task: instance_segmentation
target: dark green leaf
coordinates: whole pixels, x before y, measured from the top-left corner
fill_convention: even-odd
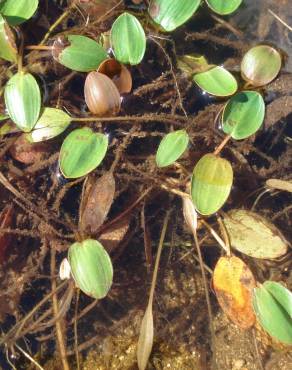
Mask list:
[[[237,82],[233,75],[228,71],[222,67],[216,66],[207,71],[195,74],[193,77],[193,79],[198,85],[201,89],[212,95],[218,96],[222,97],[231,95],[235,93],[237,89]]]
[[[290,345],[292,344],[292,320],[288,313],[266,288],[265,286],[260,286],[259,288],[255,288],[254,292],[253,301],[253,305],[255,313],[262,327],[266,330],[269,335],[283,343]]]
[[[149,13],[152,19],[158,24],[163,27],[164,30],[169,32],[172,31],[186,22],[196,11],[200,4],[200,0],[171,0],[173,1],[165,0],[151,0],[149,7]]]
[[[0,3],[0,13],[5,17],[7,21],[10,25],[15,26],[20,24],[26,21],[32,17],[36,10],[38,6],[39,0],[5,0]]]
[[[44,108],[44,109],[32,131],[26,135],[28,141],[33,142],[39,142],[43,141],[48,140],[59,135],[68,127],[71,122],[71,117],[66,113],[61,110],[53,108]]]
[[[71,132],[64,141],[61,148],[59,162],[61,171],[66,178],[76,178],[84,176],[96,168],[102,161],[106,153],[108,145],[108,139],[105,135],[98,133],[94,133],[90,128],[84,127],[86,128],[77,129]]]
[[[221,15],[225,15],[233,13],[240,5],[242,1],[243,0],[206,0],[207,3],[210,8],[215,12]]]
[[[242,77],[251,84],[255,86],[262,86],[267,84],[271,82],[278,74],[281,68],[282,61],[279,52],[274,48],[270,46],[266,45],[260,45],[250,49],[244,56],[241,65],[241,69]]]
[[[238,93],[229,100],[224,109],[222,117],[222,121],[223,131],[227,134],[231,135],[232,138],[239,140],[249,137],[253,134],[259,129],[263,122],[265,113],[265,105],[264,101],[262,97],[258,92],[252,91],[243,91]]]
[[[86,294],[96,299],[100,299],[106,296],[112,284],[113,276],[113,269],[110,257],[103,247],[98,241],[91,239],[87,239],[80,243],[76,242],[70,246],[68,254],[68,260],[71,268],[71,272],[77,286]]]
[[[158,167],[163,167],[168,166],[174,163],[185,151],[188,145],[189,139],[187,132],[184,130],[177,130],[179,131],[172,132],[168,134],[164,137],[160,143],[159,147],[156,154],[156,162]]]
[[[125,12],[118,17],[112,25],[110,38],[115,57],[121,63],[134,65],[139,64],[142,60],[144,56],[146,47],[146,39],[144,31],[140,23],[136,17],[130,14]]]
[[[193,172],[191,184],[191,197],[198,212],[204,215],[210,215],[218,211],[223,206],[229,195],[233,180],[233,173],[231,165],[228,161],[213,154],[210,153],[203,156],[196,165]]]
[[[41,96],[39,87],[35,79],[30,73],[19,72],[10,78],[5,87],[4,95],[6,107],[10,117],[20,130],[27,132],[31,131],[38,119],[41,106]]]
[[[65,45],[62,51],[57,52],[54,50],[54,54],[59,63],[73,70],[81,72],[85,72],[92,71],[98,68],[101,62],[107,58],[107,54],[103,47],[95,41],[85,36],[77,35],[68,35],[66,40],[62,41]],[[58,46],[59,41],[58,39],[54,45],[54,49],[56,49],[59,47],[62,49],[62,46]],[[66,43],[70,44],[67,47]]]

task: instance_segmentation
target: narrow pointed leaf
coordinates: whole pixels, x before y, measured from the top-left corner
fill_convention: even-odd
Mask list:
[[[207,3],[210,8],[215,12],[221,15],[227,15],[233,13],[240,5],[242,1],[243,0],[206,0]]]
[[[244,329],[250,328],[255,323],[255,316],[252,307],[252,290],[255,288],[256,284],[255,280],[251,272],[245,263],[237,257],[232,256],[230,257],[221,257],[216,264],[213,275],[213,286],[219,303],[221,307],[226,314],[235,324]]]
[[[213,154],[205,154],[196,165],[193,172],[191,186],[191,197],[198,212],[204,215],[210,215],[218,211],[223,206],[229,195],[233,180],[233,173],[231,165],[228,161]]]
[[[262,97],[258,92],[252,91],[242,91],[231,98],[225,107],[223,113],[222,117],[222,121],[223,131],[227,134],[231,135],[232,138],[239,140],[246,138],[254,134],[261,126],[263,122],[265,113],[265,105],[264,101]]]
[[[16,62],[17,60],[17,49],[15,41],[15,37],[10,28],[0,13],[0,58],[2,58],[11,62]]]
[[[156,154],[156,163],[158,167],[165,167],[170,165],[174,163],[185,151],[188,145],[189,141],[189,136],[185,130],[177,130],[166,135],[161,141]]]
[[[193,77],[193,79],[198,86],[203,90],[212,95],[222,97],[232,95],[237,91],[237,82],[233,75],[228,71],[222,67],[216,66],[207,71],[195,74]]]
[[[277,340],[283,343],[290,345],[292,344],[292,321],[291,317],[283,307],[266,288],[265,286],[261,286],[254,289],[253,301],[253,305],[255,313],[261,325],[267,332],[270,335]]]
[[[286,311],[292,320],[292,295],[291,291],[290,291],[281,284],[273,281],[265,281],[263,285],[274,298],[283,308]]]
[[[244,56],[241,65],[241,73],[243,78],[250,83],[255,86],[262,86],[267,84],[271,82],[278,74],[281,68],[282,63],[280,53],[274,48],[268,45],[260,45],[250,49]]]
[[[76,178],[84,176],[96,168],[102,161],[106,153],[108,145],[108,138],[104,135],[99,133],[95,133],[89,128],[81,128],[73,131],[67,136],[62,145],[59,159],[60,169],[64,176],[68,178]]]
[[[153,320],[152,305],[148,304],[146,311],[142,320],[138,342],[137,351],[137,356],[138,366],[139,370],[145,370],[152,350],[153,345],[154,329]]]
[[[145,33],[138,19],[134,16],[130,14],[125,12],[118,17],[113,24],[111,29],[110,40],[113,51],[116,59],[121,63],[134,65],[139,64],[142,60],[144,56],[146,47],[146,40]]]
[[[4,95],[6,107],[10,117],[20,130],[27,132],[31,131],[38,119],[41,106],[41,96],[39,87],[35,79],[30,73],[19,72],[10,78],[5,87]]]
[[[71,69],[75,71],[84,72],[92,71],[97,69],[103,60],[104,61],[107,57],[107,53],[100,44],[93,40],[85,36],[77,35],[68,35],[66,39],[62,41],[65,46],[58,46],[62,49],[57,52],[54,50],[54,54],[57,61],[66,67]],[[58,49],[57,44],[59,41],[58,39],[54,46],[55,49]]]
[[[39,0],[3,0],[0,4],[0,12],[7,20],[10,25],[15,26],[20,24],[26,21],[32,17],[36,10],[38,6]]]
[[[68,127],[71,122],[71,117],[66,113],[59,109],[53,108],[44,108],[44,109],[32,131],[26,135],[27,139],[31,142],[39,142],[43,141],[48,140],[57,136],[63,132]]]
[[[71,245],[68,252],[68,260],[71,268],[71,272],[77,286],[86,294],[96,299],[100,299],[106,296],[112,284],[113,276],[113,269],[110,257],[103,247],[98,241],[91,239],[87,239],[80,243],[78,242]]]
[[[231,244],[232,247],[241,252],[252,257],[257,258],[272,259],[280,257],[287,253],[287,243],[278,229],[265,218],[254,212],[242,209],[236,209],[229,212],[224,215],[224,223],[228,232]]]
[[[149,7],[149,13],[152,19],[158,24],[163,27],[164,30],[169,32],[172,31],[186,22],[195,12],[199,6],[201,1],[199,0],[171,0],[173,1],[165,0],[151,0]]]

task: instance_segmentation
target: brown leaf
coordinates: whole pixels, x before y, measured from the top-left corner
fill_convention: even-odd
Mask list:
[[[29,143],[25,137],[25,135],[21,135],[13,144],[10,149],[10,153],[13,158],[22,163],[27,164],[32,164],[38,162],[42,160],[47,156],[49,151],[47,143]]]
[[[0,230],[2,229],[11,227],[13,220],[13,209],[12,205],[8,205],[6,206],[5,206],[0,215]],[[6,251],[11,241],[11,235],[9,234],[0,234],[0,264],[4,264],[6,257]]]
[[[213,275],[213,285],[219,304],[225,313],[235,324],[244,329],[251,327],[255,321],[255,316],[252,307],[252,291],[256,284],[255,280],[252,273],[244,262],[237,257],[232,256],[230,257],[221,257],[216,264]]]
[[[107,251],[109,254],[117,248],[124,238],[129,228],[130,224],[130,217],[125,217],[109,227],[106,231],[102,233],[98,239]]]
[[[112,204],[114,198],[115,190],[115,180],[113,176],[112,172],[107,172],[97,180],[90,174],[84,186],[81,204],[80,209],[79,229],[83,232],[90,235],[94,235],[105,220]]]

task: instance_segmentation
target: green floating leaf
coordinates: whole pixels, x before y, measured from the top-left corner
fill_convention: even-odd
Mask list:
[[[107,53],[100,44],[88,37],[79,35],[68,35],[65,40],[60,38],[56,40],[53,46],[53,56],[58,62],[66,67],[79,72],[86,72],[96,70],[99,66],[107,57]]]
[[[110,39],[114,54],[116,59],[121,63],[134,65],[139,64],[142,60],[144,56],[146,48],[146,39],[144,31],[140,23],[136,17],[130,14],[125,12],[118,17],[113,24],[111,30]]]
[[[35,79],[30,73],[19,72],[10,78],[5,87],[4,94],[6,107],[10,117],[20,130],[27,132],[31,131],[38,119],[41,106],[41,96],[39,87]]]
[[[0,13],[0,58],[2,58],[11,62],[16,62],[17,60],[17,49],[14,36],[10,28]]]
[[[265,218],[254,212],[242,209],[236,209],[229,212],[224,215],[224,221],[230,240],[231,246],[235,249],[245,254],[255,258],[272,259],[283,256],[287,251],[287,243],[278,229]]]
[[[31,132],[26,135],[27,140],[31,142],[39,142],[43,141],[48,140],[57,136],[63,132],[68,127],[71,122],[71,117],[66,113],[61,110],[53,108],[44,108],[42,113],[36,124]]]
[[[60,152],[59,162],[61,171],[66,178],[76,178],[84,176],[96,168],[102,161],[106,153],[108,145],[108,139],[105,135],[98,133],[94,133],[90,128],[84,127],[86,128],[77,129],[73,131],[67,136],[62,145]]]
[[[197,55],[192,54],[188,55],[185,55],[177,57],[177,67],[183,72],[189,76],[191,76],[195,73],[199,73],[207,71],[210,67],[205,57],[201,55]]]
[[[0,3],[0,13],[5,17],[7,21],[10,25],[15,26],[20,24],[26,21],[32,17],[36,10],[38,6],[39,0],[5,0]]]
[[[110,257],[99,241],[88,239],[80,243],[78,242],[71,245],[68,252],[68,260],[71,268],[71,272],[77,286],[87,295],[96,299],[100,299],[106,296],[111,287],[113,278],[113,269]]]
[[[271,82],[278,74],[281,68],[282,63],[280,53],[274,48],[270,46],[266,45],[260,45],[250,49],[244,56],[241,65],[241,73],[243,78],[250,83],[255,86],[262,86],[267,84]]]
[[[237,82],[233,75],[228,71],[222,67],[216,66],[207,71],[195,74],[193,77],[193,79],[201,89],[212,95],[218,96],[222,97],[232,95],[236,92],[238,87]]]
[[[215,12],[221,15],[227,15],[233,13],[240,5],[242,1],[243,0],[206,0],[208,6]]]
[[[213,154],[210,153],[203,156],[196,165],[193,172],[191,184],[191,197],[198,212],[204,215],[210,215],[218,211],[226,201],[231,190],[233,179],[233,173],[231,165],[228,161]]]
[[[244,91],[237,94],[230,99],[226,105],[223,112],[222,117],[222,123],[223,131],[227,134],[231,135],[232,138],[239,140],[246,138],[254,134],[261,126],[263,122],[265,113],[265,105],[264,101],[262,97],[258,92],[252,91]]]
[[[161,141],[156,154],[156,163],[158,167],[165,167],[170,165],[174,163],[185,151],[188,145],[189,141],[189,136],[185,130],[177,130],[166,135]]]
[[[292,295],[291,291],[290,291],[281,284],[273,281],[265,281],[263,285],[269,292],[274,298],[274,299],[280,303],[280,304],[289,315],[291,319],[292,317]]]
[[[171,0],[173,1],[165,0],[151,0],[148,11],[152,19],[158,24],[163,27],[164,30],[169,32],[172,31],[186,22],[196,11],[200,4],[200,0]]]
[[[290,345],[292,344],[292,321],[291,317],[286,310],[276,298],[267,290],[265,285],[263,285],[258,288],[254,288],[253,303],[253,307],[256,315],[261,325],[267,332],[270,335],[277,340],[283,343]]]

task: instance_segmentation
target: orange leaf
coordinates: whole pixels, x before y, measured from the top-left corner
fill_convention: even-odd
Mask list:
[[[213,285],[219,304],[225,313],[235,324],[244,329],[251,327],[255,321],[255,316],[252,307],[252,291],[256,284],[255,280],[252,273],[244,262],[237,257],[232,256],[230,257],[221,257],[216,264],[213,275]]]

